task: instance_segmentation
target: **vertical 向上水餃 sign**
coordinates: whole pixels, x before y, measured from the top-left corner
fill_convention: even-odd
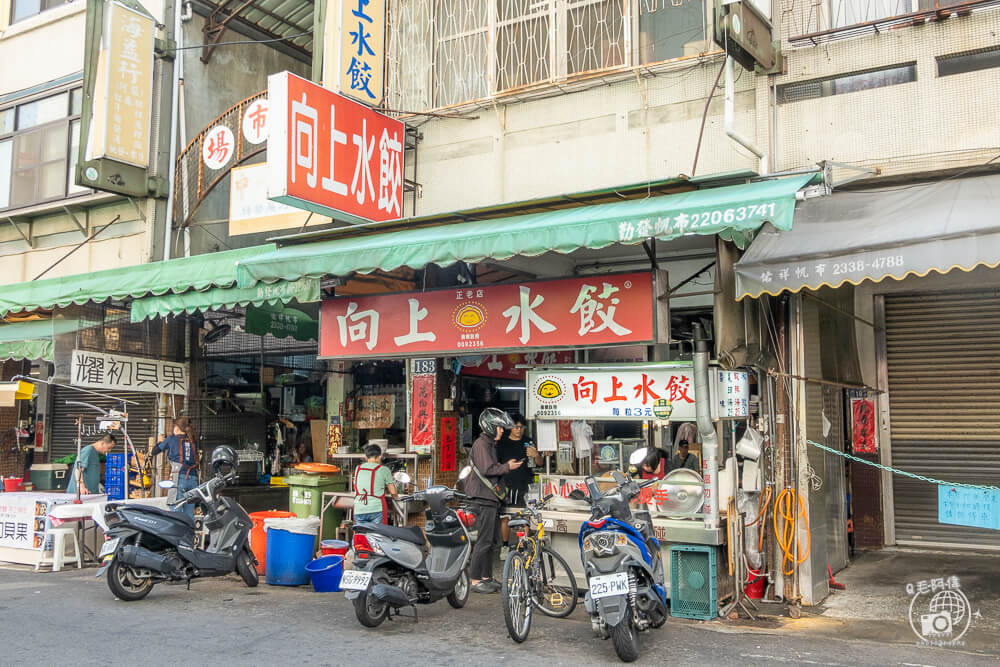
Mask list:
[[[385,38],[386,7],[385,0],[333,0],[327,6],[323,47],[324,53],[323,79],[324,87],[373,107],[380,105],[384,96]]]
[[[268,77],[269,131],[267,155],[267,194],[270,199],[340,220],[377,222],[400,219],[402,214],[403,169],[405,130],[403,123],[374,111],[368,107],[288,72],[282,72]]]

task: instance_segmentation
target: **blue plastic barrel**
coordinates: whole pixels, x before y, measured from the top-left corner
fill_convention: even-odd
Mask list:
[[[274,528],[267,528],[267,555],[265,577],[266,584],[296,586],[309,584],[309,574],[304,567],[312,560],[316,536],[307,534],[296,533]]]
[[[305,569],[310,575],[314,590],[319,593],[340,591],[340,583],[343,572],[343,557],[338,555],[327,555],[312,561],[306,565]]]

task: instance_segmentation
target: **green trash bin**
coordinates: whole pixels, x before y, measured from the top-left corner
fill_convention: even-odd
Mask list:
[[[322,505],[322,496],[323,492],[344,491],[348,490],[348,477],[341,475],[296,474],[285,477],[289,488],[289,510],[302,519],[311,516],[320,517]],[[344,512],[331,506],[324,514],[319,536],[320,540],[333,538],[337,528],[343,519]]]

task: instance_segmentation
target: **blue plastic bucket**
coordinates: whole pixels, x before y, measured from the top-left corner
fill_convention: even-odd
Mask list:
[[[343,572],[343,557],[338,555],[327,555],[314,560],[306,565],[305,569],[310,575],[314,591],[320,593],[340,591],[340,583]]]
[[[296,533],[269,527],[267,532],[267,555],[265,577],[266,583],[273,585],[297,586],[309,583],[309,575],[304,568],[312,559],[316,535]]]

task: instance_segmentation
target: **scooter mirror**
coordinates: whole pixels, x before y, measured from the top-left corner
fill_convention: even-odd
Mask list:
[[[411,483],[411,478],[406,472],[400,471],[393,474],[393,479],[398,483],[404,485]]]
[[[580,501],[587,501],[587,496],[581,490],[577,489],[573,489],[569,494],[569,498]]]
[[[472,466],[465,466],[460,472],[459,476],[459,480],[463,480],[467,478],[472,472]]]
[[[632,452],[629,458],[629,462],[631,465],[638,466],[643,462],[649,453],[647,448],[641,448]]]
[[[163,489],[170,489],[175,487],[177,485],[171,480],[163,480],[158,483],[158,486]]]

